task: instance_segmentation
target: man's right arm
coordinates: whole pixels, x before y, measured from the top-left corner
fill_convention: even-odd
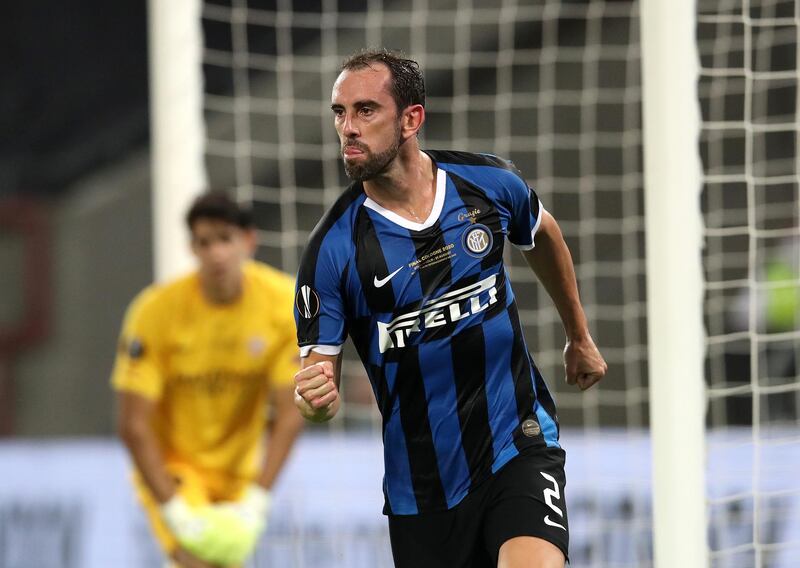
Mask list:
[[[136,296],[126,311],[111,379],[111,383],[116,394],[118,414],[117,429],[147,487],[159,503],[166,503],[175,493],[175,482],[166,470],[160,445],[152,426],[152,417],[158,401],[162,396],[164,377],[160,356],[165,327],[162,294],[157,287],[149,287]]]
[[[151,419],[156,403],[144,396],[131,392],[121,390],[117,392],[119,413],[118,430],[121,438],[127,447],[138,470],[144,479],[146,485],[159,503],[166,503],[176,492],[176,483],[165,467],[160,445],[152,428]]]
[[[586,390],[603,378],[607,370],[607,365],[589,333],[587,320],[580,300],[572,258],[557,222],[547,211],[542,211],[541,224],[536,234],[536,246],[522,253],[552,299],[564,325],[567,342],[564,352],[566,379],[568,384],[577,386],[582,390]]]
[[[330,420],[339,410],[341,403],[339,388],[341,365],[341,353],[334,355],[323,355],[313,350],[305,357],[301,358],[301,369],[295,376],[295,404],[305,419],[314,422],[324,422]]]

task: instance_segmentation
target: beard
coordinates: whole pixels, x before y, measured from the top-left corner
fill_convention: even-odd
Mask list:
[[[361,182],[370,180],[376,177],[385,171],[398,154],[401,143],[400,129],[399,123],[395,131],[395,136],[389,148],[379,153],[373,154],[367,146],[355,141],[342,146],[342,155],[346,147],[355,147],[364,152],[367,158],[360,163],[354,163],[344,160],[344,167],[346,175],[352,180]]]

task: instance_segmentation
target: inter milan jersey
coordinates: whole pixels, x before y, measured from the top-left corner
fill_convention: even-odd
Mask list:
[[[469,492],[527,447],[558,446],[558,428],[552,399],[528,351],[520,325],[517,307],[502,257],[505,238],[522,250],[531,249],[543,210],[538,198],[510,163],[491,155],[427,150],[437,169],[436,192],[432,213],[424,223],[413,223],[385,209],[365,195],[361,182],[353,183],[319,222],[304,253],[298,277],[295,310],[299,344],[304,355],[312,349],[328,355],[337,354],[349,333],[367,372],[382,416],[385,467],[384,488],[386,514],[406,515],[445,510],[457,505]]]

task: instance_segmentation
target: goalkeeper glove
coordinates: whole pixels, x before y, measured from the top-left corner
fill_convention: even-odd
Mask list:
[[[229,529],[236,532],[239,544],[236,551],[238,563],[244,562],[257,546],[259,538],[266,528],[271,502],[271,493],[258,484],[250,484],[245,490],[239,500],[215,504],[214,509],[224,515],[231,527],[237,527]]]
[[[258,536],[266,529],[272,499],[271,492],[260,485],[252,483],[245,490],[242,496],[238,501],[227,504],[228,507],[240,518],[244,525],[248,527]]]
[[[183,548],[200,559],[216,564],[227,566],[240,564],[251,554],[257,539],[250,528],[243,523],[239,516],[228,510],[209,506],[191,507],[180,495],[176,495],[161,507],[163,518]]]

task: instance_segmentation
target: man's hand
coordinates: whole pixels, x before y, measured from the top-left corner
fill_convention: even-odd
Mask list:
[[[338,409],[340,402],[339,391],[334,379],[333,364],[329,361],[322,361],[306,367],[295,374],[294,379],[296,385],[295,394],[295,404],[305,418],[315,422],[321,422],[331,419]]]
[[[245,490],[242,496],[238,501],[230,502],[224,502],[216,505],[217,508],[226,509],[238,517],[244,527],[248,529],[252,534],[256,543],[267,526],[272,499],[270,491],[255,483],[251,483]]]
[[[176,494],[161,506],[162,517],[167,525],[181,544],[190,543],[201,541],[210,528],[211,523],[204,513],[207,508],[191,507],[180,494]]]
[[[199,559],[221,566],[234,566],[240,564],[251,554],[257,539],[236,514],[228,510],[207,505],[196,507],[191,506],[177,493],[161,507],[162,516],[182,548]]]
[[[607,371],[607,365],[591,337],[587,334],[584,339],[568,340],[564,350],[564,360],[567,384],[576,385],[582,390],[586,390],[602,379]]]
[[[237,501],[219,502],[209,507],[213,514],[220,542],[224,540],[224,552],[218,552],[213,560],[224,566],[240,566],[251,556],[258,544],[260,538],[266,528],[271,502],[271,495],[269,491],[256,484],[251,484],[245,491],[241,499]],[[192,551],[200,557],[209,560],[198,552]]]

